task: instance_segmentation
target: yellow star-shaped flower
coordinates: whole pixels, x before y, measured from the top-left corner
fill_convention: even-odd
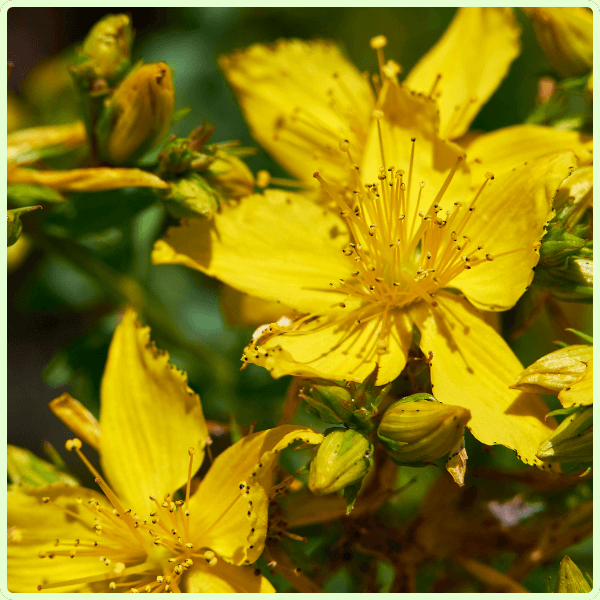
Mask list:
[[[219,455],[195,490],[191,489],[192,478],[202,463],[208,431],[198,396],[188,388],[185,375],[169,365],[168,354],[158,351],[150,341],[148,328],[137,324],[135,314],[128,310],[116,329],[102,382],[100,425],[75,400],[62,396],[50,406],[76,434],[98,450],[106,479],[96,472],[82,452],[79,438],[67,442],[67,447],[76,451],[91,469],[104,495],[81,487],[58,484],[44,487],[17,485],[8,491],[8,586],[10,591],[30,592],[38,589],[62,591],[243,592],[273,592],[271,584],[252,566],[264,548],[268,522],[267,513],[278,452],[296,440],[319,444],[323,436],[303,427],[285,426],[249,435]],[[184,485],[185,491],[179,499],[173,494]]]

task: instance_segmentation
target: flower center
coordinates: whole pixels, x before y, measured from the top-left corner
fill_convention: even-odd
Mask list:
[[[433,307],[437,306],[436,291],[447,286],[462,272],[504,255],[524,250],[520,248],[494,255],[485,252],[483,244],[464,234],[476,208],[476,204],[488,182],[494,178],[493,173],[487,173],[484,181],[470,202],[444,202],[444,196],[464,157],[458,156],[445,181],[432,199],[427,211],[420,210],[426,193],[426,182],[414,183],[413,173],[416,138],[411,138],[411,156],[407,171],[390,166],[386,169],[380,167],[376,183],[362,184],[359,175],[359,167],[352,164],[348,140],[342,140],[339,145],[341,151],[347,153],[354,176],[354,189],[349,190],[331,186],[316,172],[314,176],[337,205],[341,215],[346,221],[353,240],[342,251],[353,264],[352,279],[329,284],[332,288],[347,294],[347,299],[339,304],[344,309],[349,299],[359,300],[361,316],[356,321],[362,323],[394,308],[403,308],[414,302],[425,301]]]
[[[83,578],[39,585],[37,590],[54,588],[86,583],[93,584],[107,583],[110,591],[149,592],[179,592],[179,582],[182,575],[198,559],[205,560],[211,567],[217,564],[215,553],[209,550],[196,550],[190,541],[188,509],[194,448],[188,450],[190,458],[185,500],[175,500],[167,493],[162,502],[151,496],[156,508],[144,519],[130,509],[125,509],[114,492],[98,473],[81,451],[81,441],[76,438],[66,442],[66,450],[74,450],[94,475],[98,484],[111,504],[112,509],[102,505],[94,498],[86,502],[81,498],[77,498],[78,510],[53,503],[70,517],[89,527],[96,539],[67,541],[56,539],[53,548],[38,553],[40,558],[49,560],[62,555],[74,559],[80,557],[95,558],[107,568]],[[48,496],[41,499],[45,503],[53,502]]]

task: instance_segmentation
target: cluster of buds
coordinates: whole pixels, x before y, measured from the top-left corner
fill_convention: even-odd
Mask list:
[[[590,218],[588,214],[592,201],[592,178],[591,167],[582,167],[574,172],[557,194],[555,200],[556,215],[550,223],[539,250],[540,258],[536,271],[534,282],[537,286],[550,291],[557,298],[564,301],[592,302],[593,289],[593,244]]]
[[[377,366],[372,373],[358,386],[352,382],[346,384],[329,381],[323,381],[313,380],[305,382],[300,394],[301,398],[307,402],[309,412],[320,418],[327,423],[336,424],[354,428],[368,433],[374,429],[375,425],[372,420],[379,412],[378,408],[391,388],[391,384],[381,388],[376,388],[375,383],[378,371]]]
[[[512,387],[523,391],[557,395],[564,408],[548,413],[552,415],[567,415],[559,426],[538,448],[537,457],[544,462],[573,463],[567,470],[576,471],[586,467],[593,459],[593,345],[582,345],[565,346],[541,358],[530,366],[518,376]]]
[[[207,144],[215,129],[214,125],[206,122],[193,130],[187,138],[171,137],[160,152],[157,174],[170,183],[170,189],[164,192],[165,204],[170,213],[177,218],[211,217],[225,198],[237,199],[250,194],[254,188],[254,177],[240,157],[250,153],[249,149],[236,147],[233,143]]]
[[[159,145],[167,135],[172,122],[174,110],[174,92],[171,69],[164,63],[130,65],[133,34],[129,15],[119,14],[105,16],[92,28],[78,52],[76,64],[70,67],[70,73],[74,82],[80,108],[93,152],[106,163],[112,165],[128,165],[134,163],[145,154]]]

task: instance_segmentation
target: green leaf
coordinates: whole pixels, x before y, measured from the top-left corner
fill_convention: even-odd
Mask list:
[[[43,186],[23,184],[13,184],[7,186],[7,197],[10,202],[19,206],[27,206],[39,202],[48,202],[52,203],[63,202],[65,199],[57,190]]]
[[[80,483],[73,477],[63,472],[54,465],[38,457],[28,450],[15,446],[7,445],[7,466],[8,476],[11,481],[16,484],[26,484],[38,486],[44,486],[59,482],[69,485],[77,485]]]

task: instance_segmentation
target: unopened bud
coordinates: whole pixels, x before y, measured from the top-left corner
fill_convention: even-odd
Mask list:
[[[303,391],[302,397],[309,405],[311,409],[326,423],[341,424],[350,420],[352,416],[354,405],[352,399],[351,390],[343,384],[338,384],[330,382],[313,382],[307,384]]]
[[[206,179],[223,197],[237,199],[251,194],[254,189],[255,181],[251,171],[245,163],[239,158],[230,154],[221,151],[216,154],[215,160],[209,167],[206,173]]]
[[[531,20],[536,34],[537,40],[552,68],[563,78],[580,76],[588,74],[593,68],[593,14],[591,9],[586,7],[545,8],[523,8]]]
[[[166,207],[173,216],[177,218],[211,218],[214,213],[218,210],[220,199],[218,194],[199,174],[192,172],[188,172],[185,176],[172,181],[168,190],[165,190],[164,202]]]
[[[111,15],[106,16],[93,26],[85,40],[81,49],[82,58],[90,61],[94,69],[95,75],[110,81],[124,72],[125,68],[129,65],[133,33],[129,16],[123,14]]]
[[[546,462],[568,462],[585,463],[593,460],[593,407],[589,407],[567,416],[559,426],[540,446],[537,453],[539,459]]]
[[[20,217],[21,214],[33,211],[42,208],[42,206],[32,206],[15,209],[7,210],[7,246],[9,247],[17,242],[22,232],[23,226]]]
[[[580,406],[593,404],[593,360],[591,357],[588,362],[583,375],[580,379],[569,385],[559,392],[558,399],[564,407]]]
[[[166,136],[170,128],[174,109],[174,90],[172,82],[171,70],[166,63],[160,62],[140,66],[123,79],[110,98],[106,100],[104,113],[98,123],[96,131],[100,155],[109,163],[115,165],[134,162],[159,144]]]
[[[319,495],[329,494],[360,482],[369,470],[372,460],[373,446],[366,436],[352,429],[336,429],[329,433],[318,448],[316,456],[311,462],[308,485],[312,492]]]
[[[593,591],[590,585],[585,578],[581,571],[569,557],[565,556],[561,561],[559,566],[558,575],[554,591],[556,593],[585,593]]]
[[[378,429],[378,437],[394,461],[398,463],[429,462],[450,453],[461,441],[466,423],[470,420],[471,414],[469,410],[458,406],[439,403],[434,397],[426,394],[415,394],[393,404],[385,412]]]
[[[552,352],[539,359],[520,374],[511,387],[527,392],[546,394],[556,394],[582,378],[588,363],[592,358],[593,349],[592,345],[572,345]]]

